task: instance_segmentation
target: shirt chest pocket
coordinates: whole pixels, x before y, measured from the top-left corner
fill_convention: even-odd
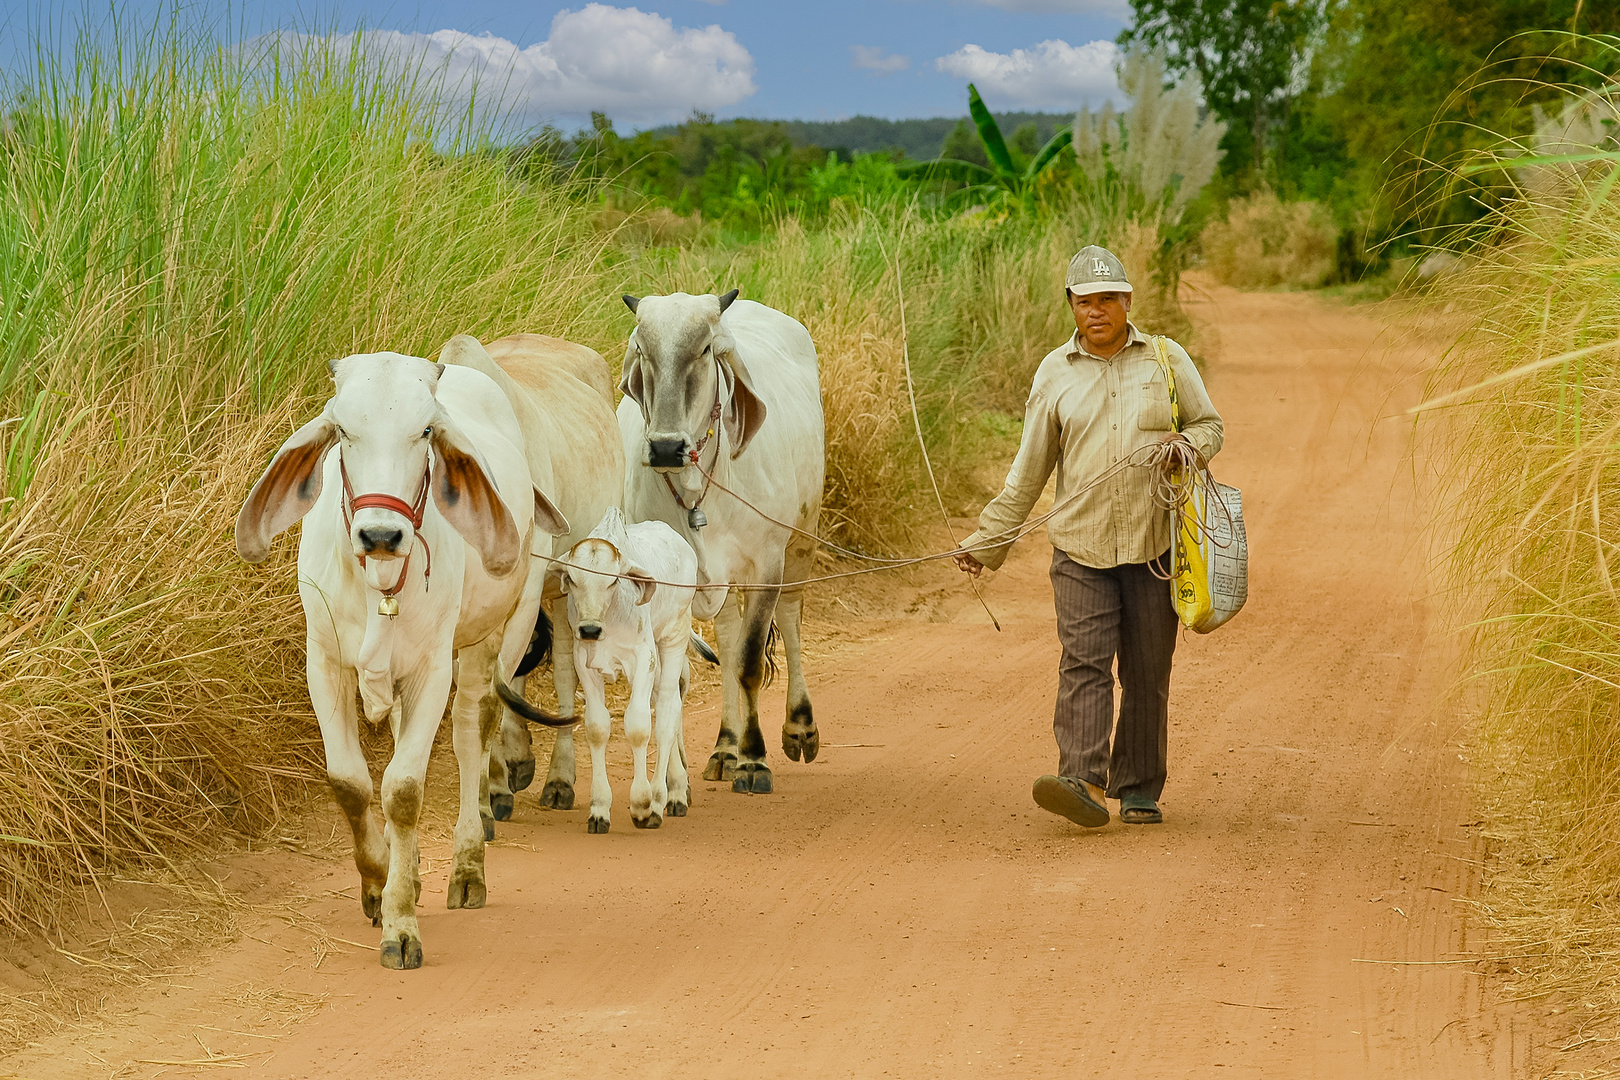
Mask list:
[[[1150,431],[1170,431],[1172,427],[1172,409],[1167,385],[1161,378],[1155,378],[1141,384],[1138,417],[1138,429]]]

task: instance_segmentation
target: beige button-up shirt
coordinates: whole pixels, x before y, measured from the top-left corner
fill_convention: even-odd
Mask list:
[[[1082,565],[1099,568],[1150,561],[1168,549],[1171,541],[1170,513],[1154,505],[1150,492],[1150,468],[1128,466],[1076,497],[1076,493],[1114,464],[1155,443],[1171,428],[1169,391],[1151,340],[1130,324],[1126,344],[1111,360],[1088,353],[1078,333],[1046,356],[1037,370],[1027,404],[1021,444],[1002,491],[981,513],[978,530],[961,543],[988,569],[1000,568],[1011,545],[1007,538],[1025,522],[1055,466],[1057,512],[1046,524],[1051,543]],[[1182,434],[1208,459],[1223,446],[1223,426],[1191,358],[1181,346],[1167,339],[1165,348],[1175,380]]]

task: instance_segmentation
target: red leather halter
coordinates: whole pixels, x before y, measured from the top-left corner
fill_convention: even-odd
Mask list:
[[[426,555],[426,566],[424,570],[424,587],[431,575],[431,550],[420,532],[430,487],[430,468],[425,468],[419,493],[413,505],[391,495],[377,493],[355,496],[340,453],[339,457],[344,496],[342,507],[346,528],[352,528],[352,513],[360,509],[377,508],[399,513],[410,521],[416,533],[413,543],[420,544]],[[411,553],[408,552],[394,586],[380,591],[384,598],[393,599],[402,588],[407,578]],[[366,564],[366,555],[358,557],[363,568]]]
[[[690,464],[702,470],[700,458],[705,447],[715,434],[723,412],[723,404],[721,398],[722,377],[718,357],[715,357],[716,377],[715,399],[709,417],[709,424],[705,433],[688,452]],[[690,507],[684,502],[667,473],[660,473],[677,506],[688,511],[689,521],[694,514],[699,514],[699,509],[707,495],[712,477],[705,471],[705,481],[699,496]],[[718,458],[715,463],[718,470]]]

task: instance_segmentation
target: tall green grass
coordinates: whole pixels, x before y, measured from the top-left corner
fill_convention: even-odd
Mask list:
[[[1523,993],[1569,990],[1589,1005],[1590,1035],[1610,1033],[1620,1012],[1620,981],[1612,959],[1620,949],[1620,461],[1620,175],[1612,159],[1521,171],[1519,196],[1507,201],[1472,248],[1466,268],[1441,283],[1433,299],[1445,325],[1462,327],[1433,384],[1442,406],[1427,414],[1437,447],[1437,493],[1450,553],[1451,610],[1467,633],[1467,698],[1478,709],[1480,746],[1474,756],[1479,800],[1493,844],[1483,903],[1497,933],[1492,949],[1505,955]]]
[[[248,568],[235,557],[230,527],[243,496],[277,444],[318,406],[329,358],[381,349],[431,356],[454,333],[547,332],[587,343],[618,364],[631,320],[619,293],[734,288],[803,319],[818,341],[829,424],[828,535],[878,550],[916,550],[934,513],[911,427],[903,378],[898,281],[903,274],[912,361],[931,455],[958,505],[970,495],[990,413],[1019,412],[1034,364],[1070,332],[1060,284],[1069,255],[1082,244],[1117,240],[1111,214],[1078,203],[1054,218],[933,218],[899,199],[841,213],[811,231],[786,218],[758,237],[728,241],[694,228],[668,247],[603,218],[593,193],[523,177],[466,116],[450,115],[433,95],[432,73],[410,73],[316,38],[285,37],[273,51],[223,50],[181,30],[144,38],[85,39],[66,56],[41,50],[36,69],[6,89],[0,148],[0,710],[0,929],[53,928],[102,873],[133,863],[170,863],[215,846],[227,832],[263,833],[318,790],[322,756],[303,681],[303,637],[290,540],[265,567]]]
[[[561,191],[512,184],[499,157],[440,127],[420,85],[310,38],[273,53],[221,51],[180,33],[131,47],[81,45],[70,58],[43,54],[29,84],[10,92],[11,121],[0,145],[0,445],[5,497],[0,520],[0,925],[45,925],[64,912],[59,900],[96,873],[130,860],[166,860],[217,842],[221,828],[262,829],[284,808],[279,780],[312,776],[319,749],[302,684],[302,636],[289,543],[265,569],[239,564],[230,528],[244,491],[274,446],[314,407],[329,358],[382,348],[428,356],[458,331],[489,337],[521,329],[599,340],[607,318],[603,241]]]

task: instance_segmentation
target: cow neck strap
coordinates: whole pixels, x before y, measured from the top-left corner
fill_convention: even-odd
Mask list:
[[[705,476],[705,482],[697,499],[689,507],[677,491],[668,473],[661,474],[676,504],[687,511],[689,523],[693,528],[701,528],[707,521],[702,515],[700,508],[709,491],[711,478],[708,471],[701,468],[701,455],[716,433],[723,410],[721,395],[722,376],[719,359],[715,357],[716,375],[715,400],[711,409],[707,430],[688,453],[691,465],[698,467]],[[715,463],[718,468],[718,458]]]
[[[415,532],[413,545],[419,543],[425,552],[424,587],[428,584],[431,573],[431,549],[420,533],[430,488],[431,466],[425,467],[419,492],[413,505],[389,494],[372,493],[355,496],[340,450],[339,458],[344,497],[342,505],[346,530],[352,527],[352,512],[368,508],[377,508],[399,513],[410,521]],[[379,607],[379,614],[397,615],[398,607],[395,598],[402,588],[408,576],[411,554],[407,553],[395,585],[381,591],[384,601]],[[361,554],[359,561],[363,569],[367,564],[367,557]]]

